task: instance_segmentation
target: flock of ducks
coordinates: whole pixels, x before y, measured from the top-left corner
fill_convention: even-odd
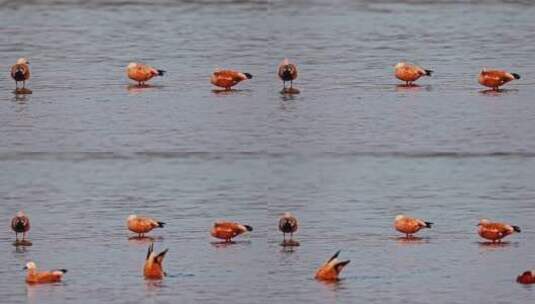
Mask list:
[[[521,229],[517,226],[498,222],[493,222],[487,219],[482,219],[478,224],[478,233],[481,237],[494,243],[500,243],[502,239],[514,233],[520,233]],[[220,239],[225,243],[232,244],[232,239],[247,232],[254,231],[252,226],[230,221],[219,221],[214,223],[210,232],[213,237]],[[154,250],[154,243],[149,246],[143,269],[143,274],[146,279],[162,280],[166,275],[163,269],[163,262],[168,250],[168,248],[158,254]],[[315,279],[323,281],[337,281],[344,267],[349,264],[351,260],[339,260],[340,249],[316,270]],[[405,215],[399,215],[395,217],[393,227],[398,231],[404,234],[406,240],[418,240],[413,235],[423,229],[432,227],[433,223]],[[35,263],[30,261],[26,265],[25,269],[27,270],[26,283],[32,284],[60,282],[67,271],[66,269],[60,269],[48,271],[38,271]],[[127,229],[137,234],[136,238],[144,238],[147,233],[157,228],[163,228],[166,224],[150,217],[137,215],[130,215],[127,219]],[[299,242],[292,239],[298,228],[298,221],[296,217],[287,211],[279,219],[279,229],[283,234],[282,246],[300,246]],[[30,220],[24,212],[20,211],[12,219],[11,226],[16,235],[15,246],[32,244],[26,239],[30,226]],[[535,270],[525,272],[517,277],[517,282],[523,284],[535,284]],[[290,238],[286,240],[286,234],[290,234]],[[22,240],[19,240],[19,234],[22,234]]]
[[[213,71],[209,81],[215,86],[228,91],[239,83],[245,80],[254,78],[250,73],[227,69]],[[394,73],[395,77],[404,82],[406,86],[413,86],[415,81],[424,76],[431,76],[434,71],[406,62],[400,62],[394,66]],[[144,87],[148,81],[154,77],[165,75],[166,71],[154,68],[147,64],[133,62],[128,64],[126,69],[128,78],[136,81],[139,87]],[[515,79],[520,79],[520,75],[502,70],[490,70],[484,69],[480,72],[478,80],[480,84],[490,88],[495,91],[499,91],[499,87]],[[293,87],[293,81],[297,79],[298,73],[297,66],[285,58],[278,67],[278,76],[283,82],[282,94],[300,94],[299,90]],[[31,93],[25,86],[30,77],[29,61],[25,58],[21,58],[11,67],[11,76],[14,80],[16,84],[16,88],[15,92],[20,94]],[[286,87],[286,82],[290,82],[290,86]],[[22,81],[22,88],[18,87]]]
[[[519,227],[503,223],[482,219],[477,226],[479,235],[493,243],[500,242],[504,237],[521,231]],[[214,223],[210,232],[213,237],[220,239],[227,243],[232,243],[232,239],[247,232],[253,231],[253,226],[227,221],[222,221]],[[253,78],[251,74],[234,70],[225,69],[214,71],[210,78],[212,84],[227,91],[241,82]],[[153,243],[148,249],[143,270],[143,274],[146,279],[162,279],[166,274],[163,269],[163,261],[169,249],[156,254]],[[404,82],[406,86],[413,86],[415,81],[424,76],[431,76],[433,71],[410,63],[400,62],[394,66],[394,76]],[[127,77],[137,82],[138,86],[143,87],[153,77],[164,76],[166,71],[154,68],[146,64],[133,62],[127,65]],[[520,79],[520,75],[502,70],[484,70],[479,73],[479,83],[496,91],[505,84],[516,79]],[[26,282],[30,284],[60,282],[67,270],[63,269],[47,271],[38,271],[35,262],[28,262],[25,267],[27,271]],[[315,279],[326,281],[336,281],[344,267],[349,264],[351,260],[338,260],[339,250],[323,264],[315,273]],[[433,223],[404,215],[397,215],[394,221],[394,228],[405,235],[406,239],[412,239],[414,234],[425,228],[431,228]],[[127,228],[141,238],[155,228],[163,228],[166,224],[146,216],[132,215],[127,218]],[[298,94],[299,90],[293,87],[293,81],[297,79],[298,73],[297,66],[285,58],[278,68],[278,76],[283,82],[283,89],[280,93],[291,94]],[[11,76],[16,84],[16,93],[31,93],[26,88],[26,83],[30,78],[30,72],[29,61],[25,58],[21,58],[11,67]],[[298,219],[290,213],[284,213],[279,221],[279,229],[283,234],[282,246],[300,246],[299,242],[293,239],[293,235],[298,229]],[[28,246],[32,243],[27,238],[27,234],[30,229],[30,219],[20,210],[12,220],[11,226],[16,235],[15,245],[22,245]],[[518,275],[517,282],[524,284],[535,284],[535,269]],[[290,238],[286,240],[286,234],[290,234]],[[23,87],[18,88],[21,82]],[[18,240],[21,233],[22,239]],[[285,86],[289,82],[289,87]]]

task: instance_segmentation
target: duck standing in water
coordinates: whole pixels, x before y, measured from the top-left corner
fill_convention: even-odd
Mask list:
[[[11,76],[14,80],[16,84],[16,91],[19,91],[18,83],[22,81],[22,86],[21,90],[25,90],[25,83],[30,77],[30,71],[29,62],[27,58],[19,58],[16,63],[11,68]]]
[[[483,69],[480,73],[478,80],[481,85],[492,88],[495,91],[499,91],[499,87],[513,80],[520,79],[520,75],[515,73],[510,73],[506,71],[502,70],[491,70]]]
[[[288,59],[284,59],[278,68],[278,74],[279,78],[283,81],[283,89],[281,93],[295,94],[299,94],[299,90],[293,88],[293,80],[297,79],[298,73],[297,67],[294,63],[290,63]],[[286,89],[286,82],[290,81],[290,87]]]
[[[130,215],[127,219],[127,228],[131,231],[138,234],[139,239],[140,238],[144,237],[144,234],[149,232],[155,228],[164,228],[165,223],[158,221],[148,217],[135,215]]]
[[[163,76],[167,71],[156,69],[146,64],[133,62],[128,64],[127,69],[127,74],[128,78],[138,82],[138,86],[142,86],[145,85],[145,82],[156,76]]]
[[[30,244],[32,244],[27,241],[26,240],[26,236],[31,227],[30,225],[30,221],[28,217],[23,211],[20,211],[12,218],[11,225],[12,230],[16,233],[16,240],[15,244],[21,244],[21,245],[26,243]],[[22,241],[19,242],[19,238],[18,237],[19,233],[22,233]]]
[[[211,75],[210,82],[215,86],[223,88],[228,91],[234,86],[243,81],[248,79],[252,79],[253,76],[251,74],[232,70],[217,70]]]
[[[283,234],[283,241],[282,246],[299,246],[299,242],[293,240],[293,233],[297,232],[298,226],[298,222],[296,217],[294,216],[289,212],[285,212],[281,217],[279,221],[279,230],[284,233]],[[289,233],[290,235],[290,239],[286,241],[286,234]]]
[[[402,233],[406,234],[406,238],[409,239],[411,235],[417,232],[423,228],[431,228],[434,223],[424,221],[419,219],[403,215],[399,215],[395,217],[394,224],[394,228],[398,231]]]
[[[505,237],[514,233],[520,233],[521,231],[520,227],[498,222],[492,222],[487,219],[482,219],[477,226],[479,226],[478,233],[481,237],[492,241],[492,243],[501,242],[501,239]]]
[[[225,242],[230,243],[232,238],[233,238],[246,232],[254,230],[251,226],[233,222],[221,221],[215,223],[211,231],[211,234],[213,237],[225,240]]]
[[[418,79],[423,76],[430,76],[433,72],[432,70],[424,69],[416,65],[404,62],[401,62],[395,65],[394,70],[395,77],[405,82],[407,86],[412,86],[414,81]]]

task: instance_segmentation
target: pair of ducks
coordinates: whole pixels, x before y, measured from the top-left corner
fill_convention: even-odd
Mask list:
[[[481,219],[477,226],[479,227],[478,234],[483,238],[489,240],[493,243],[500,242],[505,237],[514,233],[520,233],[521,231],[520,227],[498,222],[492,222],[487,219]],[[405,234],[407,239],[411,239],[412,235],[424,228],[432,228],[433,223],[424,221],[420,219],[403,215],[399,215],[395,217],[394,224],[394,228],[398,231]]]
[[[520,75],[515,73],[510,73],[503,70],[491,70],[483,69],[479,75],[478,80],[481,85],[488,87],[495,91],[499,91],[499,87],[515,79],[520,79]],[[419,66],[409,63],[401,62],[395,65],[394,70],[395,77],[405,82],[407,86],[412,86],[414,81],[418,80],[421,76],[430,76],[434,72],[431,70],[425,69]]]
[[[29,284],[40,284],[60,282],[62,281],[64,275],[67,271],[66,269],[62,269],[46,271],[38,271],[36,264],[33,262],[28,262],[24,268],[27,272],[26,281]],[[154,246],[152,243],[149,247],[143,269],[144,277],[148,279],[154,279],[158,280],[163,278],[166,274],[163,270],[163,261],[168,249],[165,250],[158,254],[154,253]]]
[[[210,80],[211,83],[216,86],[224,89],[229,90],[242,81],[253,78],[253,76],[249,73],[232,70],[224,69],[222,70],[217,70],[211,75]],[[156,69],[148,65],[141,63],[136,63],[132,62],[127,67],[127,76],[131,79],[137,82],[139,86],[144,86],[147,81],[156,76],[163,76],[166,72],[163,70]],[[288,59],[285,59],[278,67],[278,74],[283,83],[283,91],[297,93],[296,89],[293,89],[293,82],[297,77],[298,74],[296,64],[290,63]],[[290,81],[290,88],[286,89],[286,82]]]

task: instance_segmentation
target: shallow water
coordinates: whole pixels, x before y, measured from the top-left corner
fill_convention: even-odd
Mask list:
[[[96,1],[89,4],[73,1],[0,2],[0,69],[6,71],[19,56],[29,56],[32,68],[31,95],[13,96],[14,85],[7,72],[0,74],[0,202],[0,221],[6,228],[0,232],[0,303],[125,303],[143,300],[154,303],[272,303],[284,301],[318,303],[396,303],[400,302],[433,303],[529,303],[535,290],[514,283],[515,275],[534,267],[535,215],[535,108],[532,72],[535,68],[535,7],[527,1],[485,1],[480,5],[467,1],[153,1]],[[142,280],[141,269],[149,242],[129,240],[124,221],[130,213],[150,214],[169,225],[153,232],[156,250],[170,249],[165,265],[169,278],[151,284]],[[501,247],[481,244],[474,225],[483,217],[514,223],[524,230]],[[231,246],[218,246],[207,232],[216,219],[232,219],[253,225],[254,231]],[[229,94],[214,94],[207,78],[217,67],[231,67],[250,72],[255,78],[237,86],[239,90]],[[393,217],[403,211],[436,223],[435,228],[422,232],[420,241],[405,243],[391,227]],[[475,80],[481,67],[505,68],[520,74],[523,78],[508,85],[503,93],[485,93]],[[64,283],[30,288],[24,284],[23,263],[32,259],[43,268],[68,268]],[[169,71],[165,77],[151,81],[152,89],[134,89],[124,75],[124,66],[137,59]],[[400,88],[392,75],[392,64],[406,59],[436,70],[432,78],[420,79],[418,88]],[[351,261],[338,284],[324,284],[313,280],[314,269],[337,250]],[[276,226],[279,214],[290,209],[298,216],[301,225],[296,237],[302,244],[292,252],[282,250]],[[281,96],[275,67],[285,55],[297,62],[301,73],[295,84],[302,92],[292,97]],[[31,216],[33,246],[17,250],[11,245],[14,235],[7,228],[11,217],[20,208]]]

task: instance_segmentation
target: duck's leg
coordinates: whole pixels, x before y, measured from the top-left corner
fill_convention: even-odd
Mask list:
[[[25,80],[23,80],[23,87],[21,88],[25,89]]]
[[[293,232],[290,232],[290,241],[293,241]]]
[[[286,87],[286,81],[283,80],[283,88],[285,91]]]
[[[293,87],[293,80],[290,80],[290,89],[294,88]]]
[[[23,241],[25,241],[26,236],[26,232],[23,232],[22,242]]]
[[[16,242],[20,241],[18,239],[18,232],[14,232],[16,233]]]

